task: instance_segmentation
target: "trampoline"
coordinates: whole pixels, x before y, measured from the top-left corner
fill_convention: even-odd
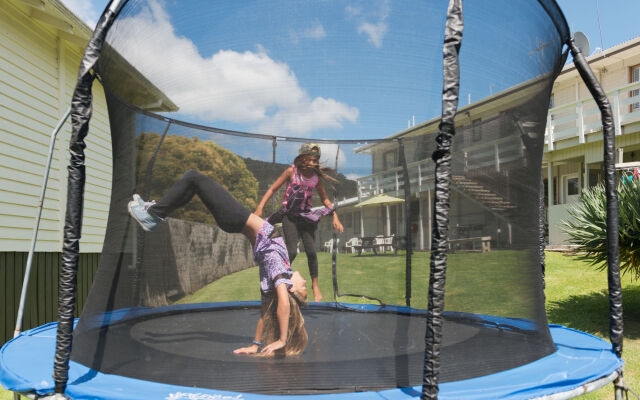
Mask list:
[[[229,352],[229,346],[242,345],[252,338],[246,335],[253,327],[247,320],[245,326],[230,326],[219,322],[230,319],[228,313],[243,313],[257,317],[259,303],[244,303],[170,307],[154,310],[129,310],[110,316],[109,337],[118,342],[104,347],[100,371],[86,367],[83,360],[72,361],[67,395],[74,399],[105,398],[139,399],[148,398],[233,398],[260,399],[287,394],[295,398],[311,395],[320,398],[369,398],[392,399],[413,398],[419,395],[424,357],[424,344],[425,312],[404,307],[391,307],[382,313],[375,307],[358,305],[337,309],[331,304],[312,305],[304,312],[311,341],[303,356],[277,360],[235,356]],[[559,326],[550,326],[555,346],[551,354],[534,360],[516,357],[506,363],[502,354],[506,351],[515,354],[531,354],[530,349],[542,345],[534,340],[522,342],[530,327],[530,322],[452,313],[444,318],[440,399],[493,399],[500,398],[529,399],[558,394],[563,395],[590,382],[597,382],[599,387],[613,380],[622,363],[611,351],[608,342],[587,334]],[[56,323],[26,332],[3,348],[0,359],[3,370],[2,381],[17,391],[33,390],[30,384],[37,381],[36,393],[45,394],[50,390]],[[464,370],[447,368],[469,352],[475,354]],[[487,347],[479,351],[475,343],[487,343],[487,336],[499,337],[494,348]],[[288,372],[284,378],[278,369],[285,364]],[[35,363],[33,357],[23,357],[26,352],[42,359]],[[96,327],[94,334],[99,335],[106,327]],[[91,353],[92,349],[81,349],[80,353]],[[240,388],[244,389],[242,394],[232,394]],[[399,319],[386,317],[401,314]],[[28,376],[33,382],[24,382]]]
[[[73,101],[70,176],[58,322],[24,332],[0,350],[0,380],[5,388],[24,394],[62,393],[74,399],[260,399],[264,398],[373,399],[441,398],[446,399],[568,399],[618,379],[622,368],[620,330],[610,343],[585,333],[549,324],[545,315],[540,186],[545,127],[551,87],[567,56],[566,46],[580,59],[561,11],[553,0],[466,2],[458,0],[346,3],[302,1],[202,2],[179,3],[133,0],[111,3],[105,11],[85,52]],[[193,168],[218,181],[251,210],[306,141],[319,144],[322,164],[332,169],[337,181],[324,183],[347,231],[340,237],[327,219],[320,222],[314,234],[317,250],[328,240],[338,244],[319,260],[324,299],[301,308],[310,341],[301,356],[254,357],[233,355],[232,350],[251,343],[261,308],[251,246],[243,237],[222,232],[201,202],[194,199],[149,233],[130,219],[126,206],[135,192],[147,199],[159,199],[180,175]],[[83,205],[85,137],[91,115],[92,85],[102,85],[108,106],[113,162],[108,220],[99,267],[80,318],[74,320],[74,288]],[[354,255],[338,245],[347,241],[347,235],[393,237],[394,255],[381,242],[375,254]],[[395,205],[358,206],[382,192],[394,198]],[[312,248],[292,264],[305,274]],[[277,211],[279,198],[265,206],[265,214]],[[406,129],[396,121],[413,112]],[[482,240],[482,253],[473,243]]]

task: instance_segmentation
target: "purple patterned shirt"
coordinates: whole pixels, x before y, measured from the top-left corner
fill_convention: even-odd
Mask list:
[[[263,294],[271,292],[280,284],[286,284],[288,289],[292,286],[291,277],[293,273],[291,269],[287,250],[282,237],[270,238],[275,228],[269,222],[265,221],[257,234],[254,249],[254,260],[258,263],[260,278],[260,289]]]

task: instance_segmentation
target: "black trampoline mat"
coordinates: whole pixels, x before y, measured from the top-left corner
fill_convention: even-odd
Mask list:
[[[391,312],[358,312],[315,307],[303,310],[310,341],[303,354],[295,357],[267,358],[233,355],[233,349],[251,344],[259,314],[258,308],[192,310],[147,316],[84,332],[75,338],[72,359],[101,372],[172,384],[242,392],[273,394],[295,394],[373,390],[422,385],[424,357],[425,317],[419,314],[410,315]],[[522,365],[551,353],[553,349],[541,335],[482,324],[472,320],[444,318],[440,381],[447,382],[487,375]]]

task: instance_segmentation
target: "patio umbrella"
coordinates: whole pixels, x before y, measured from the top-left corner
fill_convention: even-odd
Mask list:
[[[391,196],[384,194],[379,194],[361,202],[353,206],[358,208],[370,206],[386,206],[386,228],[385,230],[387,237],[390,233],[390,215],[388,206],[394,204],[403,203],[404,199],[399,198]],[[361,232],[364,237],[363,227],[361,225]],[[361,218],[361,223],[363,226],[363,218]]]
[[[403,203],[404,199],[399,198],[391,196],[384,194],[380,194],[375,196],[361,202],[355,205],[354,207],[360,207],[380,205],[388,205],[392,204]]]

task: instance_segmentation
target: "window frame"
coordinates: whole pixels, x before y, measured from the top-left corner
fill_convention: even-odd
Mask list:
[[[383,166],[383,171],[391,170],[392,169],[398,167],[397,152],[394,148],[393,150],[389,150],[384,152],[382,156]],[[389,167],[387,162],[388,160],[388,156],[391,156],[392,160],[392,165],[393,166]]]
[[[640,63],[629,67],[629,84],[633,83],[640,82]],[[636,112],[640,112],[640,100],[637,102],[629,104],[629,113]],[[632,90],[629,90],[629,97],[640,96],[640,88]],[[634,71],[638,70],[638,79],[634,81]]]

